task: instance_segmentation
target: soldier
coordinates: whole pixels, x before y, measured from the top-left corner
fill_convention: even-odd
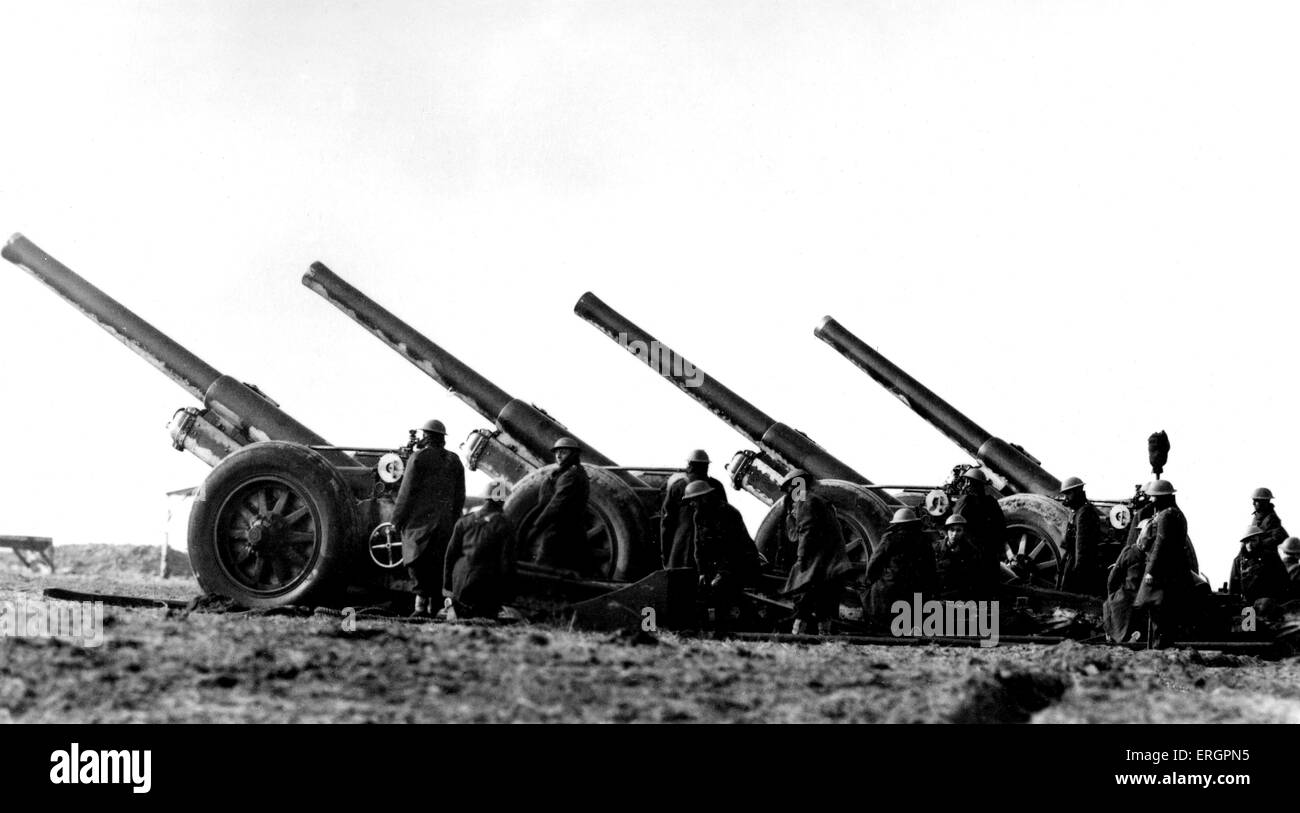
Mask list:
[[[945,536],[936,555],[936,578],[939,597],[943,599],[964,600],[971,598],[979,592],[978,580],[981,566],[980,551],[971,541],[967,533],[968,520],[958,515],[951,515],[945,523]]]
[[[1252,604],[1261,599],[1271,599],[1279,602],[1287,600],[1290,580],[1285,566],[1272,545],[1268,533],[1259,527],[1251,525],[1242,538],[1242,546],[1232,565],[1229,587],[1229,592],[1242,597],[1248,603]]]
[[[407,462],[391,520],[402,539],[404,562],[415,585],[416,596],[414,614],[427,615],[433,611],[432,596],[438,595],[447,543],[464,506],[465,496],[464,469],[457,455],[445,449],[445,426],[440,420],[430,420],[423,425],[414,450]]]
[[[707,482],[717,493],[722,502],[726,502],[725,490],[718,480],[708,475],[709,458],[705,450],[694,450],[687,460],[685,477],[673,477],[669,483],[662,506],[660,525],[660,547],[662,562],[667,566],[673,550],[679,543],[679,538],[689,535],[691,511],[683,502],[683,494],[689,484],[698,481]]]
[[[732,608],[738,605],[744,587],[757,577],[760,566],[757,550],[738,510],[725,501],[722,490],[703,480],[696,480],[685,488],[682,501],[691,515],[686,521],[688,533],[680,534],[670,556],[669,567],[693,567],[698,571],[700,587],[706,592],[707,603],[715,609],[715,630],[722,630],[729,624]]]
[[[1276,550],[1289,535],[1283,526],[1272,502],[1274,494],[1267,488],[1262,487],[1256,489],[1252,495],[1254,509],[1251,520],[1251,524],[1261,529],[1265,536],[1263,543]]]
[[[1123,642],[1140,637],[1146,626],[1146,612],[1133,607],[1146,570],[1147,551],[1150,540],[1150,520],[1143,519],[1131,544],[1125,546],[1110,569],[1107,582],[1107,597],[1103,604],[1103,624],[1108,638],[1113,642]]]
[[[1283,544],[1281,548],[1281,560],[1288,574],[1289,586],[1287,600],[1300,599],[1300,537],[1289,537]]]
[[[1061,484],[1060,499],[1064,506],[1073,512],[1063,542],[1063,559],[1057,585],[1058,589],[1071,592],[1090,595],[1098,595],[1104,585],[1097,557],[1102,543],[1102,532],[1100,522],[1095,508],[1087,498],[1084,490],[1085,484],[1079,477],[1069,477]]]
[[[894,514],[888,529],[882,537],[879,547],[872,555],[866,570],[866,582],[870,585],[864,605],[873,626],[885,626],[889,624],[893,602],[901,600],[911,602],[915,593],[921,593],[923,597],[932,596],[936,589],[936,564],[934,550],[923,534],[920,521],[911,508],[900,508]],[[957,517],[958,522],[949,527],[961,528],[963,518]],[[973,560],[979,562],[977,549]]]
[[[977,580],[978,592],[976,598],[987,599],[995,597],[1002,579],[1001,564],[1005,556],[1006,538],[1006,524],[1005,517],[996,498],[988,492],[988,477],[980,467],[970,467],[963,473],[961,482],[962,494],[953,509],[953,514],[961,516],[967,521],[967,534],[973,543],[981,552],[981,563]]]
[[[784,520],[786,535],[794,549],[794,563],[790,570],[782,594],[794,596],[794,633],[816,634],[820,628],[828,632],[831,622],[838,619],[839,601],[843,578],[851,568],[842,532],[833,507],[822,497],[815,493],[816,479],[807,472],[796,469],[787,474],[779,484],[784,492]]]
[[[536,550],[535,562],[546,566],[583,571],[591,567],[591,554],[587,540],[587,508],[590,489],[589,478],[581,463],[581,447],[573,438],[563,437],[555,442],[552,448],[557,464],[540,486],[537,506],[530,525],[530,539]]]
[[[502,607],[512,596],[516,556],[516,537],[514,527],[501,509],[509,493],[509,485],[494,480],[486,489],[484,505],[477,511],[462,517],[455,525],[447,550],[443,574],[443,595],[451,599],[455,616],[461,618],[496,618]]]
[[[1146,569],[1134,605],[1138,608],[1146,607],[1149,611],[1152,631],[1151,645],[1157,649],[1173,645],[1182,621],[1188,611],[1194,584],[1192,573],[1192,560],[1185,516],[1176,505],[1175,489],[1168,480],[1156,480],[1147,485],[1146,493],[1153,498],[1154,514],[1149,532],[1152,539],[1147,558]]]

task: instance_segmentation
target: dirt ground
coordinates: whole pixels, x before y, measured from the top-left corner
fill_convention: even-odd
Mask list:
[[[716,642],[677,637],[581,633],[523,625],[494,627],[358,617],[352,632],[337,615],[185,612],[107,607],[103,645],[89,648],[56,639],[0,637],[0,722],[1185,722],[1300,722],[1300,658],[1277,661],[1193,651],[1139,652],[1070,643],[1054,646],[999,646],[988,649]],[[48,586],[187,601],[198,592],[191,578],[156,578],[157,557],[133,570],[76,572],[78,561],[65,557],[54,575],[0,565],[0,601],[38,598]]]

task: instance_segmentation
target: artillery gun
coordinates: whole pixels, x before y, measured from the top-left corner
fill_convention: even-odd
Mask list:
[[[350,592],[380,593],[408,588],[399,550],[382,532],[391,517],[401,475],[403,449],[337,447],[293,418],[259,390],[220,372],[23,237],[14,234],[0,254],[26,270],[200,401],[202,408],[184,407],[176,412],[168,428],[176,448],[189,451],[213,468],[197,492],[188,527],[188,551],[200,586],[206,593],[226,596],[245,606],[337,604]],[[607,531],[620,552],[607,564],[616,577],[635,569],[631,543],[649,522],[631,483],[642,483],[633,473],[598,466],[593,481],[593,501],[609,518]],[[597,580],[562,578],[564,595],[598,596],[597,606],[587,614],[598,624],[611,605],[624,616],[630,604],[656,607],[662,624],[672,623],[668,598],[680,581],[665,576],[653,584],[618,585]],[[518,457],[531,465],[551,440],[544,431],[568,433],[537,410],[537,426],[529,429],[523,419],[501,423],[533,458]],[[530,414],[509,396],[499,399],[501,415]],[[535,491],[527,483],[543,470],[539,467],[519,478],[520,501]],[[479,392],[493,394],[501,391],[478,377]],[[466,368],[457,386],[474,380],[476,374]],[[597,497],[603,488],[613,494],[607,501]],[[610,462],[592,449],[597,462]],[[542,573],[542,584],[556,581]]]
[[[553,467],[551,447],[560,437],[572,437],[582,446],[584,465],[590,477],[588,539],[599,571],[588,575],[620,582],[658,569],[657,525],[654,521],[668,479],[681,469],[622,467],[581,439],[539,407],[515,398],[346,281],[318,261],[304,274],[302,282],[495,426],[492,430],[474,429],[466,441],[468,466],[513,485],[504,510],[519,529],[526,528],[538,507],[538,490]]]
[[[1049,587],[1054,586],[1061,561],[1061,547],[1072,513],[1056,500],[1061,481],[1041,466],[1041,462],[1020,447],[993,436],[827,315],[813,333],[824,341],[982,464],[996,490],[1003,495],[999,501],[1007,521],[1008,537],[1003,567],[1004,576],[1009,582]],[[1107,538],[1101,559],[1112,562],[1127,536],[1134,510],[1132,501],[1093,500]],[[931,517],[945,517],[953,494],[953,484],[967,466],[960,465],[954,468],[953,479],[936,491],[944,496],[926,500]]]
[[[190,517],[188,551],[199,585],[207,592],[228,596],[249,607],[328,602],[351,584],[384,582],[385,569],[358,560],[358,543],[391,507],[391,488],[368,463],[384,450],[346,450],[333,445],[285,412],[260,390],[221,373],[20,235],[16,233],[0,252],[9,261],[20,266],[204,404],[177,410],[168,428],[175,445],[213,467],[197,495]]]
[[[833,504],[845,533],[850,558],[860,563],[866,562],[897,508],[904,504],[894,495],[882,489],[801,432],[772,418],[589,292],[575,304],[575,313],[744,436],[759,449],[737,452],[728,467],[734,488],[745,490],[772,507],[755,534],[756,544],[767,559],[772,562],[783,532],[779,480],[794,468],[806,470],[820,480],[820,492]]]

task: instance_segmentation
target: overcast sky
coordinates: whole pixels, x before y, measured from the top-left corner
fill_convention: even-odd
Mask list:
[[[938,483],[966,455],[811,335],[829,313],[995,434],[1023,445],[1059,477],[1082,475],[1094,497],[1125,497],[1147,477],[1146,435],[1164,428],[1173,440],[1169,468],[1208,576],[1223,583],[1259,484],[1277,491],[1280,516],[1300,533],[1294,366],[1299,168],[1297,11],[1292,3],[645,2],[98,2],[3,3],[0,229],[25,235],[224,372],[258,384],[295,416],[337,444],[397,446],[428,416],[446,420],[452,445],[485,422],[300,284],[302,271],[319,259],[513,394],[541,405],[619,463],[674,465],[699,445],[721,462],[748,443],[573,315],[572,304],[589,289],[772,415],[805,431],[876,482]],[[0,533],[53,535],[57,542],[158,542],[167,491],[198,483],[209,469],[170,447],[164,425],[189,396],[15,267],[0,266],[0,494]],[[756,525],[759,503],[733,495]]]

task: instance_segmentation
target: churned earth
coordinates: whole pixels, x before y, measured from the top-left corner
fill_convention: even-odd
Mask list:
[[[999,646],[988,649],[720,642],[661,635],[580,633],[544,627],[425,623],[362,615],[349,619],[325,612],[188,612],[159,608],[105,608],[103,645],[88,647],[56,639],[0,637],[0,722],[1169,722],[1300,722],[1300,662],[1191,651],[1140,652],[1070,643],[1053,646]],[[157,578],[157,557],[103,572],[63,556],[54,575],[0,566],[0,602],[37,599],[48,586],[186,601],[198,592],[192,578]]]

